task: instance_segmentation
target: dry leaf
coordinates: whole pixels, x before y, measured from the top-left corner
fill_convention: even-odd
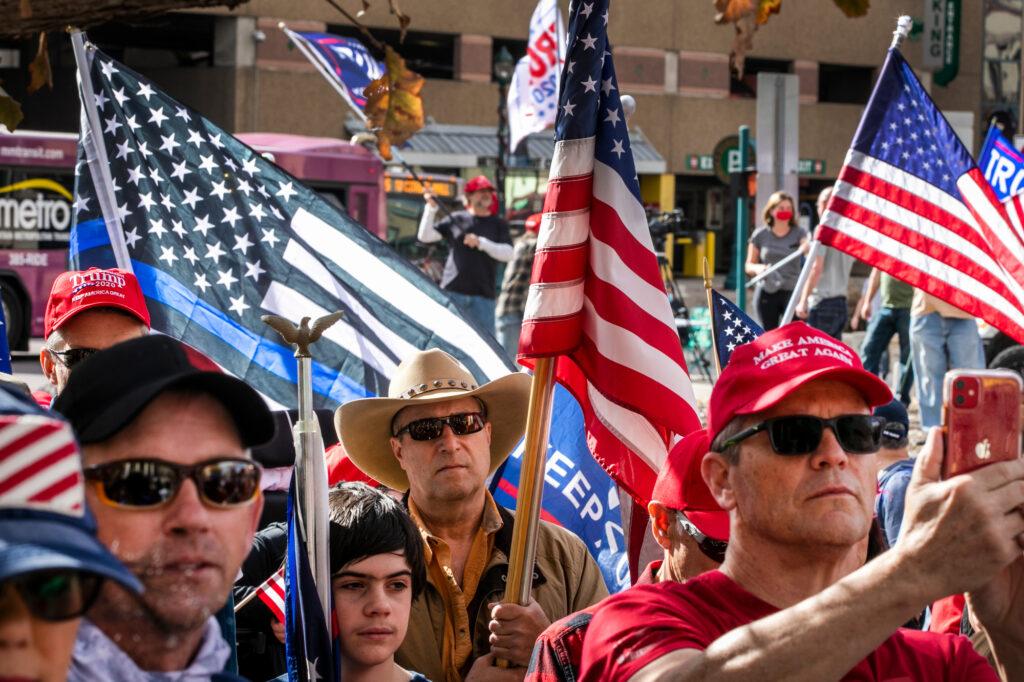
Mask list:
[[[9,131],[13,132],[23,119],[23,114],[19,103],[12,98],[0,87],[0,125],[5,126]]]
[[[780,12],[782,0],[712,0],[716,11],[715,22],[720,24],[725,23],[733,23],[735,28],[734,42],[730,55],[730,65],[737,78],[742,78],[744,69],[745,56],[753,47],[753,36],[759,26],[767,22],[771,14],[776,14]]]
[[[781,8],[781,4],[782,0],[760,0],[757,10],[756,19],[756,23],[761,26],[767,22],[771,14],[778,14]]]
[[[385,160],[391,160],[390,145],[401,145],[424,126],[424,114],[420,92],[426,79],[407,68],[404,60],[389,46],[385,47],[385,74],[368,84],[364,89],[366,100],[365,112],[369,127],[373,129],[378,139],[378,151]]]
[[[389,5],[390,13],[397,17],[399,23],[400,31],[399,42],[404,43],[407,29],[411,22],[411,18],[407,15],[403,13],[397,4],[397,0],[389,0]]]
[[[46,32],[40,33],[37,53],[33,61],[29,64],[28,69],[30,76],[30,81],[27,87],[27,92],[31,94],[37,91],[46,85],[52,90],[53,86],[52,72],[48,54]]]
[[[847,17],[854,18],[866,15],[870,6],[869,0],[834,0],[835,3]]]
[[[758,0],[713,0],[714,7],[716,11],[715,22],[720,24],[723,23],[734,23],[744,16],[751,14],[755,10]]]

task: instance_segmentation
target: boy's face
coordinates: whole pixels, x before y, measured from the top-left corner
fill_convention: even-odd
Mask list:
[[[410,567],[403,552],[374,555],[347,565],[332,578],[332,586],[340,632],[341,655],[352,663],[363,666],[373,666],[389,660],[402,643],[406,634],[412,599],[412,579]]]

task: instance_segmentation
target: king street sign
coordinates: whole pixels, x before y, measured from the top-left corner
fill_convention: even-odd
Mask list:
[[[961,0],[924,0],[923,61],[923,67],[934,72],[933,80],[937,85],[946,86],[957,76],[959,68],[960,21],[961,13]]]

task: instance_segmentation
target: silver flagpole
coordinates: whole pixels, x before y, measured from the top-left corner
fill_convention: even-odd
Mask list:
[[[776,270],[802,255],[801,251],[798,250],[787,256],[781,260],[773,264],[755,277],[747,281],[746,287],[749,288],[754,286]]]
[[[87,55],[84,35],[81,31],[73,30],[70,35],[79,76],[80,94],[83,115],[80,135],[86,150],[86,155],[89,171],[94,179],[94,184],[109,238],[118,267],[125,270],[133,271],[114,192],[109,162],[103,142],[101,128],[95,105],[95,98],[91,77],[91,57]]]
[[[305,537],[307,553],[318,595],[329,630],[331,584],[329,568],[329,542],[327,492],[328,488],[324,446],[318,420],[312,405],[311,362],[310,345],[321,337],[323,332],[343,316],[340,311],[317,319],[310,325],[310,317],[303,317],[298,326],[284,318],[266,314],[260,318],[278,332],[286,343],[294,347],[298,368],[298,418],[293,428],[296,455],[295,468],[296,486],[295,503],[299,505],[300,528]]]
[[[788,303],[784,314],[780,322],[780,326],[787,324],[792,321],[795,311],[796,304],[799,300],[800,294],[809,276],[810,270],[820,247],[820,243],[816,240],[811,240],[807,256],[790,299]],[[801,252],[798,250],[794,255],[798,255]]]

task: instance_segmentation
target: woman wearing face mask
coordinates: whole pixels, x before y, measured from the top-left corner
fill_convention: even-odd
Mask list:
[[[770,196],[762,213],[764,224],[756,229],[750,238],[745,269],[747,276],[757,276],[798,249],[804,249],[808,242],[807,230],[795,224],[795,203],[791,196],[780,190]],[[777,327],[795,287],[801,268],[799,259],[795,259],[771,273],[755,286],[755,306],[762,325],[766,331]]]

